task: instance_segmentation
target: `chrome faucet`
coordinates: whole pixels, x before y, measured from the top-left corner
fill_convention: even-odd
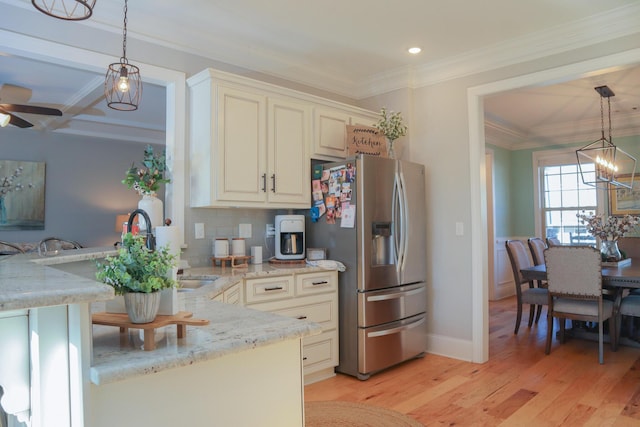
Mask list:
[[[132,232],[132,226],[135,216],[139,214],[143,216],[146,224],[146,247],[151,251],[155,250],[155,239],[152,232],[152,226],[150,218],[146,211],[142,209],[135,209],[131,214],[128,220],[127,228],[127,232]]]

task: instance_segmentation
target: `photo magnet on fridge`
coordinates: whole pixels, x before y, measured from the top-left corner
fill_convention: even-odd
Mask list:
[[[314,165],[313,168],[312,179],[317,180],[321,178],[323,173],[323,165],[319,164],[318,165]]]

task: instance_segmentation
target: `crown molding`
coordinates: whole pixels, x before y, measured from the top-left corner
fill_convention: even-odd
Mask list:
[[[378,95],[397,88],[406,83],[407,73],[411,78],[408,86],[413,89],[467,76],[553,55],[611,40],[640,33],[640,3],[617,8],[597,16],[593,16],[565,25],[516,38],[428,64],[414,67],[408,72],[404,69],[395,70],[374,76],[359,86],[359,92],[352,95],[357,99]]]

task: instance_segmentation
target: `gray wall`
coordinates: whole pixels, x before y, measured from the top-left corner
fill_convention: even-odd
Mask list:
[[[137,207],[139,197],[136,192],[128,188],[120,182],[133,161],[139,162],[143,158],[144,144],[121,141],[97,139],[51,133],[44,133],[31,129],[20,129],[11,126],[0,129],[0,159],[45,162],[46,166],[45,188],[45,230],[0,231],[0,240],[19,242],[37,242],[44,237],[55,236],[75,240],[85,246],[102,246],[111,245],[121,237],[115,230],[115,215],[130,212]]]

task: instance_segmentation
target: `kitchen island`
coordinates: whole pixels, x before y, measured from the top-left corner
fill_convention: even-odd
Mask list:
[[[23,336],[31,362],[42,371],[32,370],[28,383],[38,398],[6,410],[23,418],[29,414],[35,425],[113,426],[144,425],[164,426],[187,425],[303,425],[303,397],[301,339],[320,332],[317,324],[218,302],[212,299],[245,276],[238,274],[221,277],[208,288],[179,293],[179,304],[196,318],[210,320],[207,326],[187,327],[186,337],[178,339],[175,326],[162,328],[156,332],[156,350],[143,352],[140,330],[130,329],[124,334],[114,327],[91,325],[91,312],[99,311],[106,300],[113,297],[113,290],[106,285],[57,269],[55,264],[102,257],[110,253],[107,248],[81,250],[49,258],[40,258],[36,255],[17,255],[0,261],[0,322],[18,318],[27,333],[40,324],[42,341],[51,342],[48,349],[33,345],[33,333]],[[4,405],[13,391],[21,388],[3,385],[5,389]],[[44,381],[43,371],[57,373],[54,381]],[[64,344],[64,357],[53,352]],[[14,360],[1,361],[9,371]],[[279,393],[272,393],[276,384]]]

